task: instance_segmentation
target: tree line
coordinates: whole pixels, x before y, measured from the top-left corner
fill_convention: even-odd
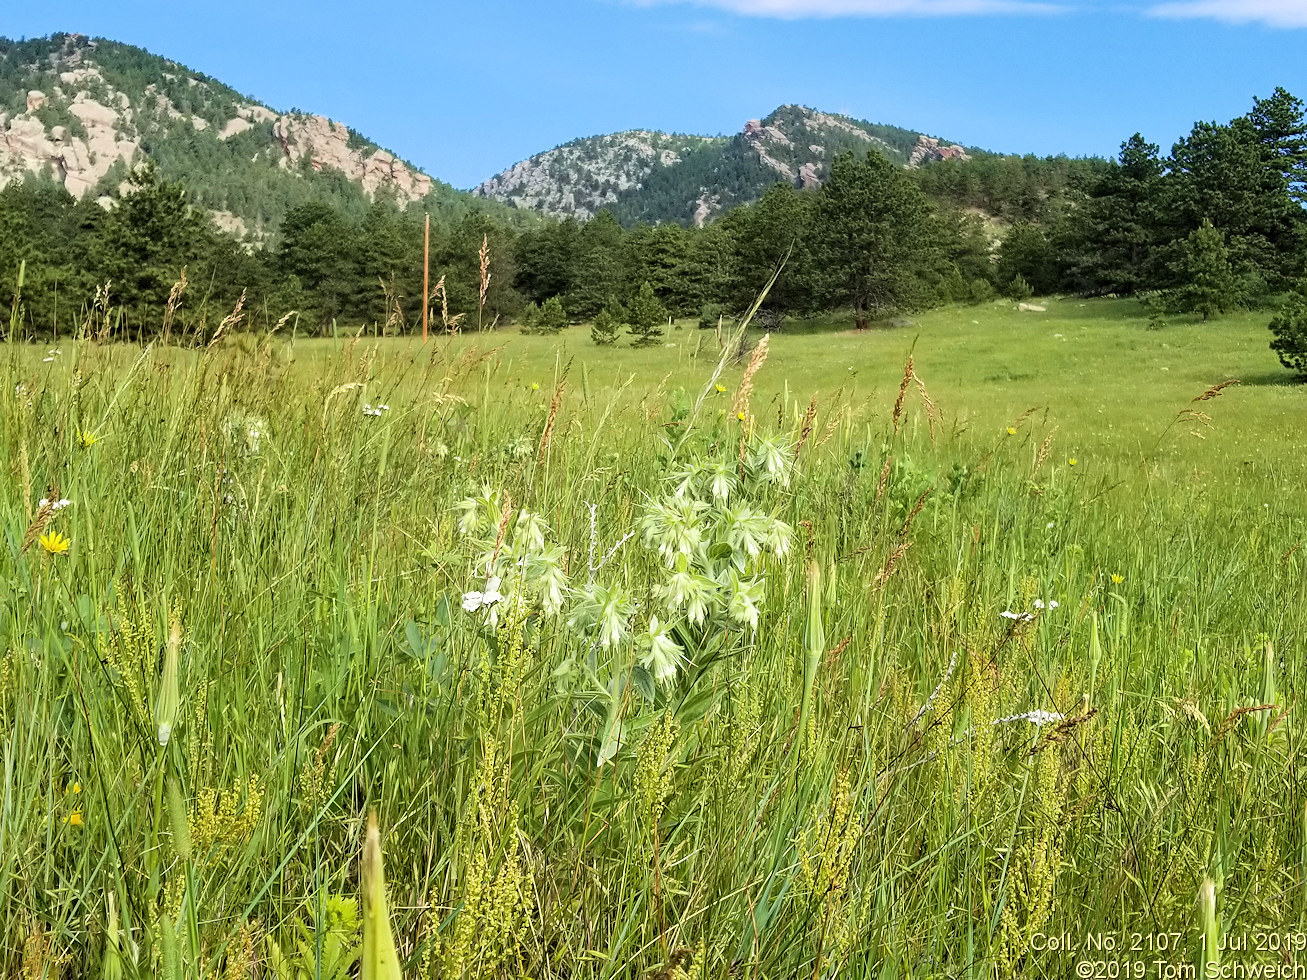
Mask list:
[[[610,324],[640,324],[647,342],[654,316],[699,317],[705,325],[741,313],[772,282],[760,316],[775,327],[787,316],[846,308],[858,323],[937,304],[1056,293],[1145,295],[1161,309],[1212,316],[1234,307],[1265,304],[1295,286],[1307,260],[1307,128],[1302,101],[1279,89],[1229,124],[1199,123],[1165,155],[1138,134],[1125,141],[1116,160],[1071,162],[989,157],[904,169],[877,153],[841,155],[821,188],[803,191],[777,183],[755,203],[734,208],[701,229],[673,224],[624,226],[606,210],[588,221],[543,221],[523,231],[478,210],[431,229],[432,316],[440,328],[461,314],[463,326],[523,320],[537,330],[600,319],[599,340]],[[416,330],[422,316],[423,216],[380,199],[360,216],[319,201],[287,209],[276,238],[254,248],[219,231],[183,190],[148,165],[131,172],[129,188],[108,208],[74,200],[54,184],[33,180],[0,190],[0,288],[13,295],[24,333],[38,336],[73,328],[95,307],[116,329],[133,336],[157,330],[171,296],[177,325],[201,332],[218,324],[241,301],[244,317],[271,322],[294,310],[301,333],[373,325],[394,332]],[[186,286],[180,298],[174,292],[184,270]]]

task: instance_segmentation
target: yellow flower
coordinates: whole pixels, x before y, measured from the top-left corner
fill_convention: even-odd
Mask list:
[[[81,809],[78,809],[73,811],[66,819],[66,821],[70,826],[79,827],[83,825],[83,818]]]
[[[84,430],[80,432],[78,437],[81,448],[89,448],[95,444],[98,440],[98,436],[92,431]]]
[[[715,385],[717,393],[725,393],[727,389],[724,385],[720,384]]]
[[[737,413],[737,420],[741,422],[745,422],[747,418],[746,414],[743,410]]]
[[[67,553],[71,544],[70,539],[56,531],[47,531],[39,537],[39,545],[48,553],[52,555],[63,555]]]
[[[1110,576],[1112,584],[1117,585],[1121,584],[1124,580],[1124,576],[1120,574],[1114,573]]]
[[[71,787],[73,794],[79,794],[82,792],[82,788],[80,782],[74,782]]]
[[[1009,436],[1016,435],[1018,430],[1014,427],[1009,427],[1005,430]]]
[[[1078,458],[1071,458],[1067,461],[1069,466],[1074,466],[1078,465]]]
[[[538,383],[532,383],[530,391],[538,391],[540,387]]]

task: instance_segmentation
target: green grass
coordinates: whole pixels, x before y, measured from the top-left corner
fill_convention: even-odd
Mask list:
[[[742,424],[731,410],[743,367],[728,366],[694,412],[719,357],[710,331],[672,330],[665,347],[594,349],[582,327],[555,338],[497,334],[436,341],[234,342],[206,353],[68,344],[47,363],[45,349],[6,348],[0,398],[0,975],[100,976],[115,908],[124,976],[271,976],[269,938],[324,975],[355,940],[350,911],[367,813],[378,813],[403,976],[608,977],[1071,976],[1077,956],[1037,950],[1039,933],[1178,934],[1180,950],[1142,958],[1194,963],[1201,882],[1215,880],[1220,928],[1232,936],[1307,926],[1307,800],[1299,765],[1304,595],[1303,391],[1276,367],[1260,315],[1151,330],[1131,303],[1063,301],[1040,315],[1001,306],[936,310],[907,327],[856,334],[831,321],[801,324],[773,337]],[[484,587],[454,504],[487,486],[508,498],[506,540],[522,507],[541,515],[567,553],[573,586],[585,583],[594,502],[601,551],[632,531],[678,461],[736,458],[765,440],[799,441],[812,395],[817,411],[790,486],[751,490],[753,505],[795,528],[791,553],[751,563],[766,585],[759,626],[682,631],[693,663],[655,691],[634,680],[639,647],[596,648],[584,629],[532,613],[495,632],[459,607],[462,593]],[[667,569],[637,532],[600,575],[641,601],[631,626],[644,629]],[[74,502],[49,522],[73,542],[63,557],[23,543],[49,485]],[[164,679],[170,620],[181,626],[176,714]],[[898,426],[892,415],[908,352],[938,415],[911,384]],[[1038,710],[1063,714],[1063,722],[993,721]],[[1058,602],[1024,624],[998,614],[1033,610],[1036,598]],[[558,381],[565,380],[548,446],[540,447]],[[1244,382],[1195,405],[1205,388],[1234,377]],[[804,580],[808,557],[823,573],[818,590]]]

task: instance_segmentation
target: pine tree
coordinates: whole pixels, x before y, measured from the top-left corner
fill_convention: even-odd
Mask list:
[[[559,297],[553,295],[541,307],[535,323],[534,332],[544,334],[557,334],[568,325],[568,316]]]
[[[615,344],[619,336],[622,325],[620,311],[609,306],[600,310],[594,317],[592,321],[590,334],[592,340],[596,345],[607,346]]]
[[[1273,335],[1270,345],[1282,364],[1302,377],[1307,379],[1307,280],[1302,280],[1284,308],[1270,321],[1269,328]]]
[[[1201,226],[1180,243],[1178,259],[1171,264],[1177,285],[1164,293],[1163,300],[1167,311],[1178,313],[1200,313],[1204,321],[1233,308],[1238,298],[1238,286],[1222,234],[1209,220],[1204,220]]]
[[[929,223],[929,205],[917,186],[902,169],[872,150],[862,159],[846,153],[833,162],[827,183],[822,186],[814,209],[812,231],[813,280],[818,302],[826,307],[852,306],[857,325],[864,327],[871,317],[915,306],[928,297],[927,279],[933,266],[939,263],[934,236],[923,233]]]
[[[627,306],[627,318],[633,338],[633,346],[645,347],[657,344],[663,337],[662,325],[667,321],[667,311],[656,296],[650,283],[646,281],[642,285],[638,293]]]
[[[1158,146],[1146,142],[1139,133],[1122,144],[1118,161],[1114,161],[1092,187],[1085,205],[1072,217],[1069,247],[1072,273],[1080,288],[1088,292],[1130,294],[1157,286],[1159,271],[1153,259],[1165,231],[1160,220],[1162,172]]]

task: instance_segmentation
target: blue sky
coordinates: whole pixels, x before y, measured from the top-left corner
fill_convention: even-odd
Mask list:
[[[468,187],[526,156],[576,137],[630,128],[725,134],[787,102],[935,133],[953,141],[1008,152],[1111,154],[1135,130],[1166,149],[1198,119],[1229,120],[1279,84],[1307,100],[1307,0],[824,0],[478,0],[474,3],[230,0],[222,6],[136,0],[66,0],[59,4],[22,4],[0,17],[0,34],[15,38],[70,30],[134,43],[206,73],[281,110],[294,107],[338,118],[456,187]]]

